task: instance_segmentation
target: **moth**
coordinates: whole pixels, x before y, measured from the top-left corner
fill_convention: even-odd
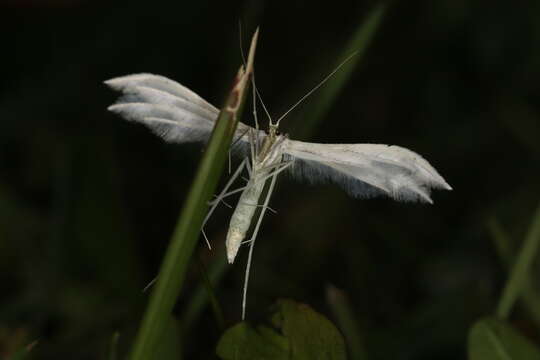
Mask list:
[[[252,127],[240,122],[234,135],[231,151],[240,155],[243,160],[225,187],[213,202],[205,223],[217,206],[225,197],[241,191],[241,196],[231,218],[226,241],[226,250],[229,263],[233,263],[242,244],[251,243],[244,285],[243,319],[245,315],[245,301],[254,242],[256,238],[278,175],[285,170],[292,172],[293,177],[310,183],[329,182],[337,184],[353,197],[370,197],[385,195],[396,200],[413,201],[432,203],[430,188],[451,190],[450,186],[428,162],[415,152],[399,146],[379,144],[325,144],[296,141],[279,132],[279,123],[285,115],[274,121],[270,119],[267,131],[259,129],[256,115],[256,126]],[[141,123],[168,142],[178,143],[203,142],[208,140],[219,113],[218,109],[184,86],[163,76],[146,73],[118,77],[105,81],[106,85],[122,94],[116,103],[107,109],[131,121]],[[237,190],[229,191],[235,179],[239,177],[245,167],[249,175],[246,185]],[[257,208],[261,209],[250,240],[245,240]],[[268,182],[268,190],[262,202],[261,197]],[[253,101],[256,102],[256,89],[253,85]]]

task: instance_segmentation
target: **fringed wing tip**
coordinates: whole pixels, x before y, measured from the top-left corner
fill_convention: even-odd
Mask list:
[[[411,184],[407,186],[402,186],[398,188],[388,191],[386,190],[382,192],[393,199],[398,201],[415,202],[420,202],[424,203],[433,204],[434,202],[430,196],[430,192],[428,188],[415,184]]]
[[[107,107],[107,110],[116,114],[120,114],[121,115],[125,113],[126,111],[126,106],[129,106],[129,104],[123,103],[116,103]]]
[[[419,195],[419,199],[423,200],[423,201],[428,203],[432,205],[434,203],[430,196],[426,193],[420,192],[417,194]]]
[[[431,197],[431,189],[435,188],[451,190],[452,189],[448,184],[435,170],[429,171],[424,168],[415,170],[404,171],[399,174],[391,174],[390,170],[400,169],[395,167],[388,168],[388,171],[381,171],[386,164],[377,161],[379,168],[373,167],[373,161],[369,172],[373,175],[380,174],[380,179],[354,176],[355,167],[348,167],[341,164],[301,159],[287,153],[287,158],[294,161],[291,171],[293,177],[313,183],[323,183],[330,182],[339,185],[350,195],[359,198],[370,198],[385,195],[395,200],[413,202],[434,203]]]
[[[107,110],[115,114],[120,116],[129,121],[135,121],[144,122],[144,115],[138,113],[133,109],[132,104],[128,103],[116,103],[109,106],[108,105]]]
[[[425,202],[431,204],[435,203],[434,202],[431,197],[431,189],[452,190],[451,186],[439,175],[430,178],[416,178],[412,177],[401,185],[394,188],[393,192],[388,194],[396,200],[415,201]]]
[[[431,189],[453,190],[451,186],[444,180],[444,178],[437,173],[434,174],[432,174],[432,178],[423,178],[411,178],[412,182],[407,185],[398,188],[396,192],[398,196],[391,196],[396,199],[401,200],[417,200],[431,204],[435,202],[430,198],[431,193]],[[405,196],[399,196],[403,192]]]
[[[137,74],[132,74],[113,78],[103,81],[104,84],[115,90],[121,91],[124,87],[137,78],[157,78],[162,79],[160,78],[166,79],[161,76],[148,73],[135,73]]]
[[[443,183],[444,181],[443,186],[444,186],[443,189],[450,191],[454,190],[453,189],[443,178]]]
[[[125,77],[116,77],[104,81],[102,82],[110,88],[116,90],[120,90],[121,88],[118,83],[119,83],[120,80],[124,78]]]
[[[454,189],[446,182],[446,181],[442,176],[437,173],[433,174],[432,175],[433,179],[431,180],[430,185],[434,188],[445,190],[449,190],[450,191]]]

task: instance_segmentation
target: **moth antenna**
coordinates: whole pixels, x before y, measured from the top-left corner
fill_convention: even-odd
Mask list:
[[[257,111],[257,103],[256,92],[255,83],[253,78],[254,74],[254,70],[251,75],[252,77],[252,97],[253,111],[253,115],[255,123],[256,134],[254,142],[255,150],[255,155],[259,154],[259,125]]]
[[[257,107],[257,100],[256,96],[255,83],[253,79],[254,73],[252,73],[252,96],[253,110],[253,114],[255,123],[255,127],[258,134],[259,128],[258,124]]]
[[[293,105],[276,121],[276,125],[279,126],[280,121],[299,105],[325,83],[344,65],[353,57],[359,52],[357,50],[351,54],[344,60],[331,72],[321,81]]]
[[[266,114],[270,123],[271,125],[272,123],[272,119],[259,91],[257,87],[255,81],[255,77],[253,72],[252,77],[252,84],[258,99],[261,103],[262,107]]]

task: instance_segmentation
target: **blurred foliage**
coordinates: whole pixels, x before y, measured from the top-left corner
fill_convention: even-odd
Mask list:
[[[479,321],[473,326],[469,335],[469,360],[510,360],[519,359],[536,360],[540,359],[540,350],[537,348],[526,339],[502,321],[492,318],[486,318]]]
[[[357,317],[354,311],[354,306],[352,305],[344,292],[330,285],[327,289],[327,300],[329,307],[330,307],[340,329],[345,337],[348,348],[348,353],[351,359],[358,360],[368,359],[368,355],[365,346],[365,337],[359,323],[356,319]]]
[[[281,299],[273,307],[269,316],[268,325],[261,325],[253,327],[244,322],[239,323],[226,331],[221,338],[217,347],[217,353],[222,360],[248,360],[252,359],[279,360],[307,360],[311,359],[328,360],[342,360],[346,359],[345,343],[341,335],[331,322],[308,306],[291,300]]]
[[[523,274],[525,275],[518,287],[518,290],[523,299],[524,310],[525,310],[534,318],[534,322],[537,327],[540,327],[540,295],[530,275],[530,271]],[[510,269],[511,265],[519,263],[514,253],[517,252],[510,247],[512,243],[507,234],[496,220],[492,219],[488,223],[489,232],[491,232],[495,247],[504,264]],[[501,295],[499,306],[500,307],[504,297]],[[539,240],[533,238],[534,241]],[[527,254],[525,251],[523,254]]]
[[[237,20],[243,20],[245,35],[262,26],[256,65],[258,86],[272,115],[279,115],[328,73],[360,23],[379,2],[373,0],[319,3],[248,0],[241,2],[118,1],[110,2],[12,0],[0,3],[0,35],[4,51],[0,89],[0,263],[0,355],[5,357],[38,340],[30,353],[33,359],[107,359],[113,334],[119,330],[118,354],[126,354],[149,296],[141,290],[154,277],[200,158],[200,147],[167,145],[144,128],[129,124],[104,110],[116,97],[101,84],[107,78],[137,72],[159,73],[177,80],[216,105],[222,103],[240,59]],[[277,297],[293,298],[328,316],[335,312],[324,294],[330,283],[345,294],[370,359],[466,359],[468,329],[481,317],[493,313],[508,275],[485,227],[486,220],[495,217],[506,234],[513,259],[540,198],[540,128],[539,121],[540,47],[540,2],[523,2],[464,0],[420,1],[392,1],[367,52],[337,100],[307,140],[321,142],[373,142],[403,145],[425,156],[456,190],[434,193],[435,205],[403,204],[386,199],[358,200],[347,197],[338,187],[298,185],[283,175],[270,205],[279,212],[265,219],[255,251],[248,312],[255,321]],[[221,334],[210,307],[201,308],[189,331],[189,341],[181,344],[186,358],[211,358]],[[215,290],[228,326],[239,320],[244,264],[240,261],[225,274]],[[212,219],[207,230],[215,249],[210,253],[201,242],[198,252],[208,267],[224,258],[223,243],[231,211],[224,207]],[[508,321],[519,334],[538,345],[540,335],[535,318],[519,304]],[[192,266],[174,315],[181,318],[203,280],[196,266]],[[302,134],[303,110],[315,106],[313,96],[282,122],[283,131]],[[539,269],[534,263],[528,276],[536,287]]]

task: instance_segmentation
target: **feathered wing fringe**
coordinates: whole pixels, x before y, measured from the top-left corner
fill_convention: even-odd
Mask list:
[[[136,87],[146,87],[161,91],[176,97],[187,100],[197,106],[217,115],[219,111],[212,105],[195,93],[186,87],[174,81],[163,76],[145,73],[135,74],[114,78],[106,81],[105,82],[108,86],[115,90],[127,93],[132,89]]]
[[[113,78],[104,82],[113,89],[122,93],[116,104],[109,106],[109,110],[118,114],[130,121],[141,122],[166,141],[175,143],[207,141],[217,118],[219,110],[192,91],[178,83],[165,77],[146,73]],[[234,137],[235,145],[232,150],[236,153],[245,154],[248,148],[248,130],[252,128],[240,122]]]
[[[292,172],[295,177],[310,182],[334,182],[354,197],[370,197],[385,194],[397,200],[422,201],[431,203],[430,188],[452,189],[428,162],[419,155],[405,148],[378,144],[318,144],[301,142],[287,139],[284,143],[283,149],[286,160],[293,160]],[[181,142],[207,141],[214,126],[219,110],[192,91],[174,81],[161,76],[150,74],[135,74],[112,79],[105,82],[109,87],[123,93],[117,102],[108,109],[119,114],[128,120],[142,123],[169,142]],[[233,152],[243,156],[249,154],[249,139],[265,136],[264,132],[256,130],[240,122],[233,140]]]
[[[419,155],[407,149],[401,147],[376,144],[315,144],[289,140],[285,147],[286,156],[293,160],[292,173],[294,177],[313,183],[322,182],[332,182],[338,184],[349,194],[356,197],[372,197],[385,194],[397,200],[408,201],[420,201],[432,203],[430,196],[430,188],[452,189],[428,162]]]

